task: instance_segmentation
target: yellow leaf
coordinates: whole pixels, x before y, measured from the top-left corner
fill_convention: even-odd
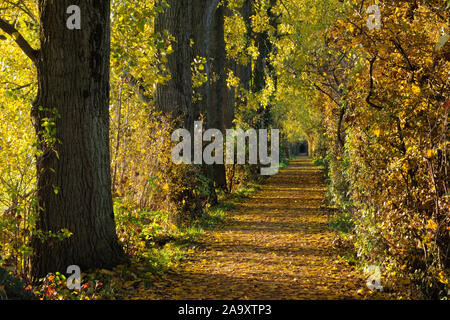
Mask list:
[[[377,137],[379,137],[381,129],[380,131],[380,128],[376,127],[373,131],[374,135]]]
[[[114,272],[110,271],[111,270],[102,269],[98,271],[100,272],[100,273],[108,275],[114,275]]]
[[[416,95],[420,94],[421,90],[419,86],[416,85],[412,85],[412,92]]]
[[[448,284],[449,283],[448,278],[447,279],[442,271],[439,274],[439,281],[444,284]]]
[[[427,222],[427,224],[426,228],[434,231],[435,230],[437,229],[437,224],[431,219],[430,218]]]

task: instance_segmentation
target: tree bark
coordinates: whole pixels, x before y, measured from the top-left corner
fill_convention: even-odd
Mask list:
[[[246,91],[250,91],[251,87],[252,75],[252,65],[250,60],[248,63],[244,65],[238,64],[236,69],[237,69],[236,75],[240,80],[242,88],[246,90]],[[243,5],[241,9],[241,14],[245,23],[247,31],[247,46],[246,50],[250,45],[251,43],[252,31],[251,26],[252,4],[252,0],[247,0],[249,1],[244,1]]]
[[[81,11],[82,25],[81,30],[70,30],[66,27],[67,9],[73,2],[66,0],[51,1],[39,0],[40,30],[41,49],[36,63],[38,78],[38,94],[32,109],[32,117],[42,153],[37,156],[37,193],[39,208],[37,229],[48,235],[48,232],[57,233],[66,228],[73,234],[68,238],[61,240],[47,236],[43,239],[35,234],[32,240],[33,249],[32,272],[35,277],[40,277],[50,272],[65,272],[68,265],[78,265],[83,270],[95,268],[109,268],[127,260],[118,242],[115,227],[111,190],[109,138],[110,4],[109,0],[89,0],[77,1]],[[43,126],[47,119],[55,119],[54,136],[58,141],[49,141]]]
[[[193,0],[192,20],[193,24],[193,34],[192,36],[194,40],[193,53],[193,57],[199,57],[206,58],[205,70],[204,71],[208,80],[200,87],[196,90],[201,96],[203,100],[194,102],[193,106],[194,110],[194,118],[198,119],[200,115],[206,113],[210,105],[210,99],[211,91],[210,87],[211,71],[210,61],[211,57],[210,51],[211,45],[211,33],[215,14],[219,1],[220,0],[210,0],[205,4],[205,0]]]
[[[273,45],[270,39],[268,30],[261,33],[256,33],[255,38],[255,43],[259,51],[259,55],[255,63],[253,74],[253,92],[259,92],[265,89],[266,83],[266,69],[268,74],[273,77],[273,67],[269,60],[270,53],[274,50]],[[269,104],[266,108],[260,107],[259,112],[262,115],[260,123],[262,127],[266,128],[272,123],[271,114],[271,110],[272,106]],[[277,30],[278,24],[277,17],[272,13],[272,8],[276,6],[276,0],[270,0],[270,5],[267,11],[268,16],[270,20],[270,26],[274,32],[274,37],[277,37]],[[276,87],[276,79],[274,78],[275,85]]]
[[[210,105],[208,109],[207,120],[208,118],[208,128],[214,128],[224,132],[224,116],[223,112],[226,101],[226,75],[225,70],[226,56],[226,52],[224,34],[224,5],[220,5],[216,10],[214,18],[212,35],[211,50],[211,71],[212,75]],[[223,164],[215,164],[211,166],[212,173],[212,177],[217,187],[225,190],[227,186],[226,182],[225,165]]]
[[[234,87],[229,88],[225,82],[225,93],[224,104],[223,119],[223,123],[224,129],[231,129],[233,126],[233,121],[235,117],[235,105],[236,103],[235,99],[236,91]],[[227,58],[225,65],[226,70],[225,71],[225,77],[227,77],[227,71],[232,70],[236,75],[237,69],[237,64],[235,60]],[[225,8],[225,16],[230,16],[234,14],[229,8]]]
[[[176,39],[172,43],[173,53],[167,56],[167,66],[171,74],[171,79],[166,83],[157,85],[155,97],[155,101],[158,108],[162,111],[175,117],[182,117],[181,124],[193,134],[194,130],[194,115],[192,101],[192,80],[191,63],[193,60],[193,52],[191,47],[192,27],[192,10],[193,0],[171,0],[166,2],[171,6],[157,17],[155,28],[156,32],[162,32],[166,30]]]

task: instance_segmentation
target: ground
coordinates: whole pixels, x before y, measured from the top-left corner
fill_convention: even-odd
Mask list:
[[[129,298],[156,299],[330,299],[357,299],[362,297],[358,292],[365,284],[360,272],[338,257],[331,245],[335,237],[328,224],[330,212],[323,206],[326,189],[321,168],[314,165],[310,158],[302,157],[290,162],[289,166],[267,180],[260,191],[249,198],[244,200],[231,212],[229,218],[222,228],[208,231],[188,257],[178,267],[175,272],[168,273],[157,279],[148,290],[141,292],[146,296]]]

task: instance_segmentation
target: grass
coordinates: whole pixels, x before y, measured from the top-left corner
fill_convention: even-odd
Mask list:
[[[288,166],[289,164],[289,160],[291,159],[282,158],[279,164],[279,170],[281,170]]]
[[[149,247],[144,250],[141,256],[137,260],[141,263],[147,264],[152,274],[159,274],[170,271],[176,267],[182,259],[186,258],[198,244],[199,240],[204,235],[207,230],[212,230],[219,227],[225,223],[228,213],[236,208],[237,202],[252,195],[261,189],[260,185],[252,183],[237,190],[231,194],[221,196],[218,204],[208,209],[199,217],[193,221],[187,226],[172,226],[172,228],[153,237]]]
[[[206,231],[218,228],[224,224],[230,211],[235,209],[238,202],[260,190],[260,186],[256,184],[249,184],[230,194],[222,194],[219,198],[219,204],[206,210],[201,216],[184,226],[176,226],[168,222],[168,213],[162,212],[149,212],[136,209],[120,199],[114,200],[116,221],[120,240],[131,258],[129,264],[117,266],[111,270],[100,269],[96,270],[82,270],[81,289],[72,291],[67,288],[65,276],[57,273],[48,275],[33,287],[34,299],[88,300],[107,299],[123,299],[134,296],[137,291],[150,289],[155,280],[165,274],[175,271],[183,259],[194,253]],[[3,298],[0,291],[0,300]]]
[[[344,233],[344,234],[352,232],[355,226],[353,219],[353,216],[349,213],[341,212],[337,213],[334,217],[330,219],[329,225],[332,230],[340,233]]]

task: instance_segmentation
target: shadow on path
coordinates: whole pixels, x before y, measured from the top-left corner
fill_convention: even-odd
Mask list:
[[[325,187],[321,169],[313,164],[310,158],[302,157],[291,161],[289,166],[276,175],[269,178],[260,192],[245,200],[230,214],[230,218],[226,225],[219,230],[208,231],[195,252],[179,266],[176,274],[167,274],[153,284],[149,299],[297,299],[352,299],[359,298],[356,291],[364,284],[358,273],[346,264],[337,261],[332,252],[331,243],[334,237],[328,226],[328,212],[320,207],[324,200]]]

